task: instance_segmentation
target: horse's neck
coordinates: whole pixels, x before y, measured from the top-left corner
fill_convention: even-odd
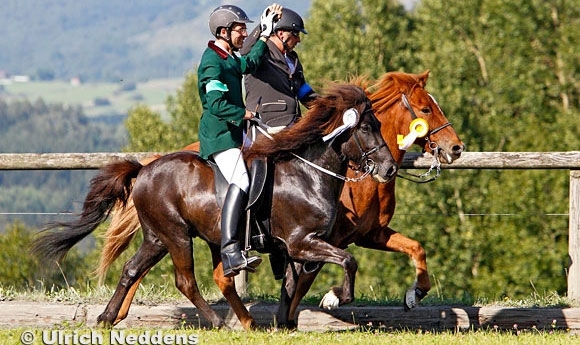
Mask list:
[[[317,145],[313,145],[301,152],[296,154],[317,166],[338,175],[344,176],[348,167],[348,161],[344,159],[341,155],[332,148],[325,144],[321,144]],[[310,164],[306,164],[300,159],[296,158],[297,165],[304,168],[305,173],[306,173],[314,179],[323,179],[321,180],[332,179],[328,183],[336,182],[341,183],[342,181],[328,173],[316,168]]]

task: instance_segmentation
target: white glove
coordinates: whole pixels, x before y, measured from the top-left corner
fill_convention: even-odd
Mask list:
[[[274,30],[274,25],[277,20],[278,20],[278,14],[272,11],[271,12],[269,8],[266,8],[260,18],[261,34],[262,37],[266,37],[266,38],[270,37]]]

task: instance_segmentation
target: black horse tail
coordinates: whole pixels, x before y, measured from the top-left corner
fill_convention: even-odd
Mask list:
[[[136,177],[144,165],[135,160],[125,160],[111,163],[103,167],[97,175],[91,180],[90,189],[83,204],[83,210],[76,220],[68,222],[55,222],[47,225],[40,236],[33,241],[31,249],[33,253],[46,260],[62,260],[68,251],[76,244],[96,229],[101,223],[105,221],[117,203],[126,204],[132,189],[132,179]],[[64,230],[44,232],[56,228],[64,228]]]

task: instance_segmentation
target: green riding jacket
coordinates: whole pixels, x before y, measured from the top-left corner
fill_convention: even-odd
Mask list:
[[[241,146],[243,139],[243,118],[245,114],[245,107],[242,90],[242,84],[243,74],[251,73],[257,69],[268,48],[265,42],[259,40],[247,55],[240,57],[228,54],[215,45],[214,41],[210,41],[202,57],[198,70],[198,88],[203,111],[199,126],[200,156],[207,160],[211,154],[232,148]]]

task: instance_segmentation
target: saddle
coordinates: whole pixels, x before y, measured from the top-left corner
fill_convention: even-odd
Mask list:
[[[245,221],[239,223],[250,227],[241,232],[244,236],[244,240],[249,236],[249,241],[242,241],[249,244],[250,248],[259,252],[269,254],[272,270],[276,280],[283,279],[287,262],[285,247],[278,241],[271,236],[271,216],[270,212],[272,203],[273,179],[274,164],[262,158],[252,160],[249,171],[250,177],[250,189],[248,193],[248,202],[246,206],[246,217],[249,217],[249,222]],[[215,162],[208,160],[208,163],[213,170],[216,190],[216,200],[221,208],[222,207],[227,191],[229,185],[227,181],[220,171]]]

